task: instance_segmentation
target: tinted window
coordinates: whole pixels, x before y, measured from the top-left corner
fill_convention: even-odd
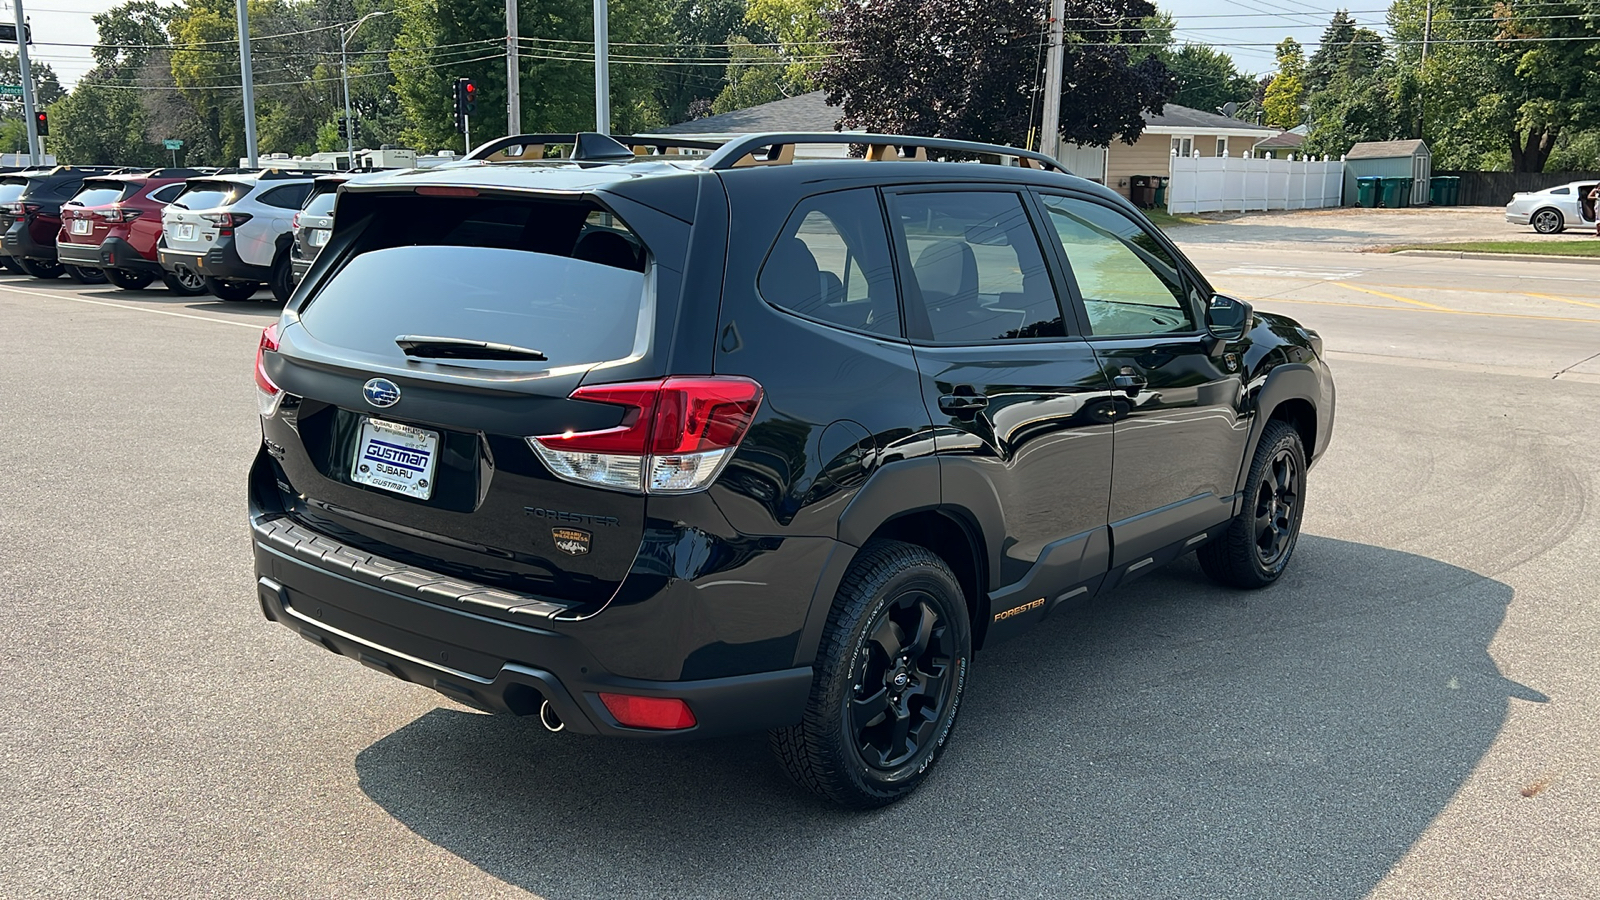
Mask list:
[[[951,192],[897,195],[893,199],[895,222],[911,271],[907,293],[908,316],[925,315],[922,325],[935,341],[968,343],[1028,338],[1065,336],[1062,314],[1043,259],[1042,249],[1019,194],[992,192]]]
[[[98,182],[88,182],[68,202],[87,207],[96,207],[110,204],[124,199],[136,192],[137,188],[131,184]]]
[[[1060,239],[1086,308],[1092,334],[1146,334],[1194,331],[1195,319],[1180,270],[1168,252],[1139,224],[1123,214],[1099,204],[1061,197],[1042,197],[1051,224]]]
[[[312,186],[309,184],[299,184],[280,187],[266,191],[258,198],[263,204],[286,209],[300,210]]]
[[[502,342],[543,351],[548,362],[519,364],[541,369],[622,359],[643,350],[654,314],[642,247],[623,223],[607,215],[605,227],[589,222],[592,205],[450,198],[392,203],[386,213],[375,214],[356,238],[355,255],[321,286],[301,312],[303,326],[318,339],[350,349],[391,357],[403,356],[393,341],[398,334],[417,334]]]
[[[22,195],[24,189],[28,183],[26,179],[14,179],[0,182],[0,203],[15,201]]]
[[[900,335],[899,312],[887,238],[876,192],[868,189],[832,193],[806,199],[794,210],[765,261],[757,284],[763,298],[777,307],[833,325],[888,336]]]
[[[70,198],[79,192],[83,183],[81,179],[76,179],[58,183],[47,190],[50,195],[66,198]]]
[[[171,184],[160,188],[150,193],[149,197],[152,201],[160,203],[169,203],[182,192],[184,188],[184,184]]]
[[[335,191],[327,191],[313,194],[308,200],[303,210],[304,215],[315,216],[328,216],[332,215],[337,195]]]
[[[176,207],[193,210],[204,210],[228,205],[234,202],[244,191],[244,186],[235,182],[211,181],[188,182],[186,187],[173,202]]]
[[[1551,190],[1551,193],[1557,195],[1567,195],[1571,193],[1570,188],[1564,187]]]

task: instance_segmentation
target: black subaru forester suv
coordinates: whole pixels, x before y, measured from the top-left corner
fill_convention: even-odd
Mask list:
[[[342,186],[334,232],[277,323],[263,333],[256,363],[263,441],[250,476],[250,511],[262,611],[320,646],[478,708],[539,717],[548,729],[645,738],[689,738],[765,729],[780,762],[799,783],[842,805],[871,808],[904,796],[923,779],[951,732],[975,651],[1193,550],[1212,578],[1243,589],[1272,584],[1292,557],[1304,507],[1307,469],[1330,442],[1335,390],[1316,333],[1211,290],[1204,277],[1125,200],[1029,151],[961,142],[878,135],[766,135],[737,139],[696,159],[586,134],[557,160],[552,136],[503,139],[493,157],[535,160],[396,173]],[[803,161],[812,146],[844,139],[866,158]]]

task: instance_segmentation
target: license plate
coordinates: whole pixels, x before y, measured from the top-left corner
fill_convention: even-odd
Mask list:
[[[74,235],[85,235],[90,233],[92,229],[92,224],[89,220],[83,219],[76,219],[72,221],[70,233]]]
[[[196,232],[196,226],[193,224],[177,224],[175,231],[175,238],[179,240],[194,240]]]
[[[322,229],[318,228],[310,230],[307,240],[308,246],[315,247],[320,247],[326,244],[331,232],[329,229]]]
[[[360,439],[352,470],[352,481],[420,499],[429,499],[432,491],[439,436],[437,432],[371,418],[363,422]]]

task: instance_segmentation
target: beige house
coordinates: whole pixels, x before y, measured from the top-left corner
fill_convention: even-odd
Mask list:
[[[1257,143],[1280,133],[1278,129],[1168,103],[1160,115],[1145,113],[1146,128],[1133,146],[1115,140],[1109,148],[1064,145],[1059,158],[1072,173],[1106,184],[1127,197],[1134,175],[1169,175],[1172,153],[1198,153],[1202,156],[1241,155],[1250,152]],[[657,133],[724,137],[755,132],[822,132],[836,130],[841,110],[826,103],[824,92],[818,91],[659,129]]]
[[[1228,155],[1237,157],[1252,151],[1256,144],[1279,133],[1278,129],[1168,103],[1160,115],[1145,113],[1146,128],[1133,145],[1115,141],[1107,149],[1064,144],[1060,159],[1075,174],[1098,181],[1129,197],[1132,178],[1139,175],[1167,176],[1170,172],[1170,159],[1175,154],[1214,157]]]

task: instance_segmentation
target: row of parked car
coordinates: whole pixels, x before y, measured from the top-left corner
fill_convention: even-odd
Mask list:
[[[65,275],[83,284],[110,283],[124,290],[143,290],[159,279],[170,291],[186,295],[212,294],[225,301],[249,301],[266,285],[278,302],[285,302],[329,234],[336,189],[351,175],[275,169],[259,170],[168,168],[154,170],[85,166],[16,170],[0,175],[0,264],[12,272],[50,280]]]

